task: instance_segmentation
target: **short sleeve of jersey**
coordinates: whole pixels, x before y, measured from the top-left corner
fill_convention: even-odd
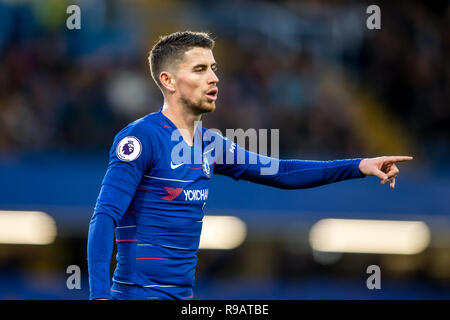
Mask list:
[[[109,154],[109,163],[107,171],[103,180],[102,185],[108,185],[113,186],[126,192],[132,197],[144,174],[148,171],[152,164],[153,158],[153,149],[150,128],[141,123],[139,124],[131,124],[119,132],[115,138]]]

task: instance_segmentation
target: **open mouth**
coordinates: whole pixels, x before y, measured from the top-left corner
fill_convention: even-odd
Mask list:
[[[218,90],[217,88],[213,88],[206,92],[206,97],[211,100],[213,100],[213,101],[217,99]]]

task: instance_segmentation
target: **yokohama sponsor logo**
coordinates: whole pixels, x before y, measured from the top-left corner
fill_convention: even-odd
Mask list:
[[[198,190],[184,190],[183,191],[185,195],[185,201],[206,201],[208,197],[208,189],[202,189]]]

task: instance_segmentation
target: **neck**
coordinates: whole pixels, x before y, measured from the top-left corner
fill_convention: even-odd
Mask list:
[[[194,136],[195,128],[195,122],[201,120],[201,115],[194,114],[185,107],[181,105],[175,105],[171,104],[167,101],[165,101],[162,109],[162,113],[168,118],[170,119],[180,132],[187,144],[191,146],[193,145]]]

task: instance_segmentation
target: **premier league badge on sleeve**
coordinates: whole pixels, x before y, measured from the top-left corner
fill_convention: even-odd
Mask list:
[[[136,159],[140,156],[142,148],[140,141],[135,137],[131,136],[130,136],[123,138],[118,144],[116,150],[116,154],[119,159],[125,161],[132,161]]]
[[[203,158],[203,162],[202,169],[203,167],[203,172],[209,179],[210,175],[210,167],[207,157],[204,156]]]

